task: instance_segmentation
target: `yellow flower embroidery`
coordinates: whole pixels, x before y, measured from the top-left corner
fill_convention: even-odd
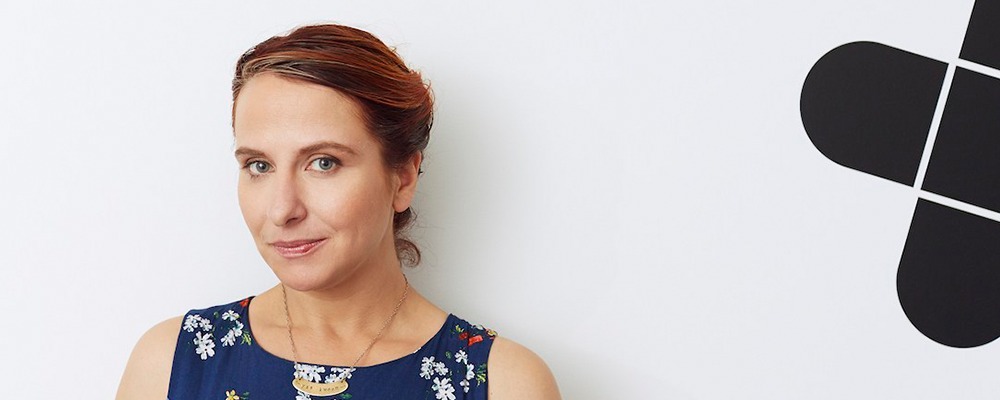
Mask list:
[[[226,400],[238,400],[241,398],[237,395],[235,390],[231,390],[226,392],[227,397]]]

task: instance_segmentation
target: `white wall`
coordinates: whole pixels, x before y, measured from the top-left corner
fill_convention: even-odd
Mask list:
[[[239,212],[229,124],[231,70],[238,56],[252,44],[301,24],[332,21],[368,29],[393,46],[430,80],[439,103],[416,205],[424,265],[409,275],[418,290],[442,308],[489,326],[531,348],[549,362],[565,399],[690,399],[997,398],[1000,343],[960,350],[929,341],[909,323],[896,298],[895,274],[916,200],[916,190],[836,165],[813,148],[799,118],[799,96],[807,71],[824,52],[844,43],[869,39],[947,62],[957,59],[973,1],[823,1],[725,2],[328,2],[23,2],[0,6],[0,191],[2,288],[0,292],[0,399],[30,398],[58,385],[80,399],[112,398],[133,344],[152,324],[190,309],[233,301],[268,288],[277,281],[258,254]]]

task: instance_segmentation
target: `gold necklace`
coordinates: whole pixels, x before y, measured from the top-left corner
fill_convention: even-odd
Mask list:
[[[402,296],[391,314],[377,334],[372,340],[368,346],[348,369],[342,371],[334,382],[326,383],[313,382],[302,377],[297,377],[292,380],[292,386],[296,389],[309,395],[320,396],[329,396],[339,394],[347,390],[348,384],[345,376],[353,371],[358,362],[369,350],[380,336],[385,328],[391,321],[398,311],[400,306],[405,298],[409,287],[408,280],[404,274],[405,287]],[[292,336],[289,314],[287,304],[287,296],[282,282],[283,303],[285,308],[286,324],[290,343],[292,347],[295,371],[300,370],[297,353]]]

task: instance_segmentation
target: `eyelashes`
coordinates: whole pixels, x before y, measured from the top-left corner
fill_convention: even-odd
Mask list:
[[[258,179],[262,175],[266,174],[268,172],[254,173],[252,167],[256,164],[261,165],[259,164],[267,165],[270,170],[270,165],[265,161],[258,159],[253,159],[247,161],[240,169],[245,170],[251,179]],[[326,156],[317,158],[311,161],[308,165],[314,165],[317,161],[330,160],[330,168],[325,170],[321,167],[318,171],[325,174],[329,174],[335,172],[336,170],[341,164],[340,160],[334,157]]]

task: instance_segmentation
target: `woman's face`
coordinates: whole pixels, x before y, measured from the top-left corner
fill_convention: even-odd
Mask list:
[[[414,184],[406,182],[408,176],[391,173],[383,166],[379,144],[366,129],[355,103],[335,90],[319,85],[292,80],[266,73],[254,77],[243,86],[236,103],[234,131],[236,144],[236,158],[239,166],[238,197],[243,217],[262,256],[282,282],[297,290],[309,290],[336,284],[358,269],[374,263],[394,262],[396,258],[392,228],[392,216],[395,211],[403,211],[410,205]],[[285,256],[273,242],[324,239],[305,255]]]

